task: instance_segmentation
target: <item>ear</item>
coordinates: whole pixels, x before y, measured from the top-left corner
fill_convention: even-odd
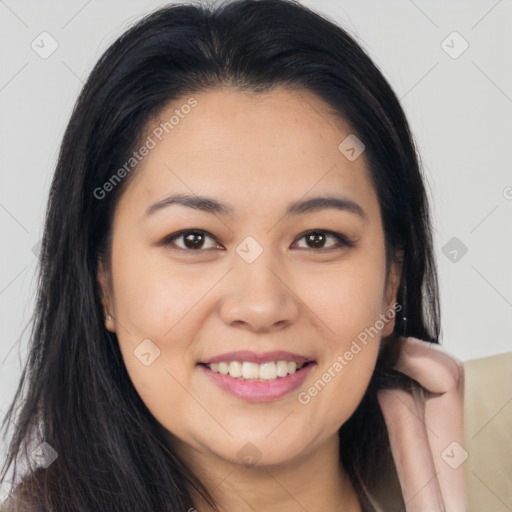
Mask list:
[[[103,306],[103,310],[105,325],[108,330],[115,333],[115,325],[112,296],[111,289],[112,289],[110,275],[102,259],[98,259],[97,270],[97,279],[99,287],[101,300]]]
[[[382,337],[386,337],[392,334],[394,329],[396,313],[395,310],[395,305],[397,301],[397,295],[401,280],[403,264],[403,253],[401,250],[396,256],[393,262],[391,263],[385,292],[384,303],[383,302],[384,309],[383,313],[387,313],[386,318],[388,319],[382,331]],[[391,317],[391,311],[393,311],[393,316]]]

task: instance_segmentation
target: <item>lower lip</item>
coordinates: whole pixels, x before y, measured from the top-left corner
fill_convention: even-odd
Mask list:
[[[230,376],[211,371],[207,366],[199,365],[203,372],[217,385],[222,389],[234,396],[250,402],[262,402],[275,400],[284,396],[290,393],[302,384],[312,368],[315,364],[311,362],[296,372],[275,380],[266,382],[254,381],[246,381],[237,379]]]

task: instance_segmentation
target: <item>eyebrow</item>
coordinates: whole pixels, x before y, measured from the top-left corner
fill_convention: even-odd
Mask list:
[[[145,216],[149,216],[160,210],[174,204],[177,204],[209,213],[222,215],[233,216],[235,211],[233,207],[227,204],[222,203],[215,199],[203,196],[182,194],[175,194],[149,206],[145,212]],[[347,198],[330,196],[326,197],[314,197],[310,199],[299,201],[289,204],[285,212],[285,216],[290,216],[314,212],[326,209],[335,209],[352,213],[357,215],[366,221],[367,217],[362,207],[357,203]]]

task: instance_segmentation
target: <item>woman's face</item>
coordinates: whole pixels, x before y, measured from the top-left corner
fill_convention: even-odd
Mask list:
[[[386,288],[385,243],[377,195],[370,179],[365,155],[350,136],[350,128],[328,112],[328,106],[309,92],[277,88],[263,95],[252,95],[226,88],[186,97],[161,113],[150,127],[136,170],[117,206],[114,216],[110,282],[101,263],[99,275],[108,312],[114,317],[106,326],[117,334],[124,361],[137,392],[159,423],[180,440],[183,452],[238,463],[276,464],[309,455],[333,438],[361,401],[375,365],[380,339],[391,334],[398,273],[393,266]],[[188,205],[170,200],[179,195]],[[199,232],[179,235],[185,229]]]

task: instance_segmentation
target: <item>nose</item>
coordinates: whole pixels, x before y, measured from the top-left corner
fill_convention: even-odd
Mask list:
[[[228,289],[221,301],[220,312],[222,319],[226,325],[247,329],[254,332],[269,332],[282,329],[297,321],[300,314],[300,302],[293,290],[292,285],[285,272],[272,261],[270,257],[265,256],[269,251],[264,251],[256,261],[248,263],[239,258],[230,274]]]

